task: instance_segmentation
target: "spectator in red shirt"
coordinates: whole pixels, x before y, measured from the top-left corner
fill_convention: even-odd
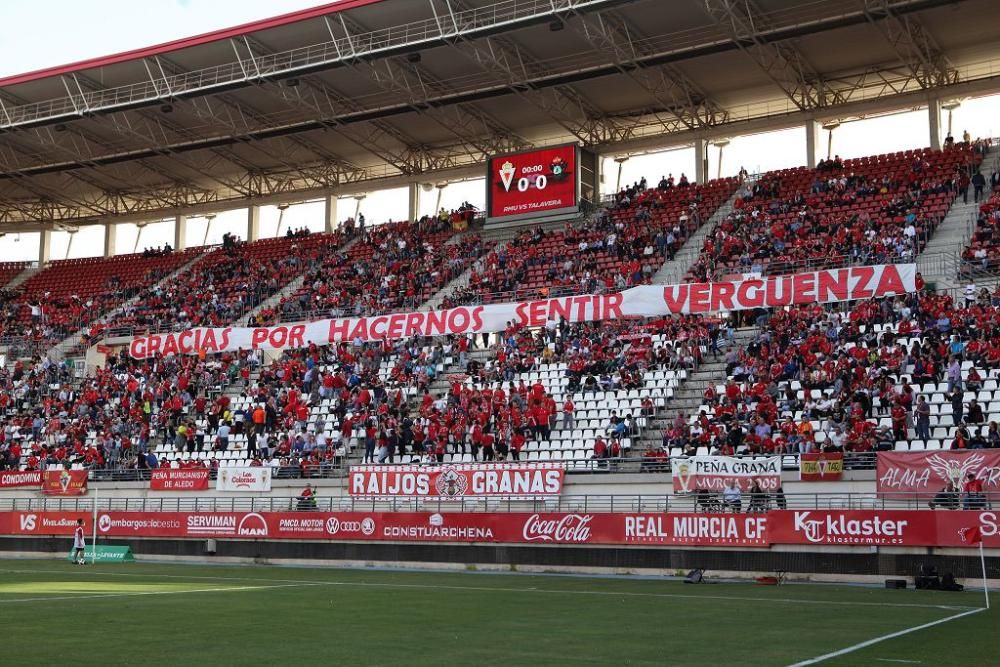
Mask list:
[[[969,473],[963,487],[963,509],[970,510],[975,510],[985,508],[985,501],[984,488],[982,480],[978,479],[974,473]]]

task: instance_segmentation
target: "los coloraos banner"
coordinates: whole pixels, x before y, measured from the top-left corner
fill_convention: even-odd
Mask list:
[[[179,538],[282,539],[354,541],[609,545],[648,545],[765,547],[775,544],[856,547],[887,546],[976,547],[964,539],[968,529],[979,526],[986,548],[1000,548],[1000,511],[867,510],[779,510],[760,514],[548,512],[544,513],[442,512],[104,512],[97,514],[98,536]],[[18,511],[0,513],[0,536],[62,536],[70,540],[78,518],[83,518],[89,535],[94,523],[89,512],[44,512]]]
[[[550,318],[573,322],[653,317],[677,314],[703,314],[809,303],[824,303],[898,295],[915,291],[916,264],[853,267],[762,278],[704,283],[638,286],[618,293],[602,295],[583,295],[523,302],[459,307],[443,310],[391,314],[371,317],[329,319],[267,327],[194,328],[181,332],[135,337],[129,345],[130,356],[139,359],[205,352],[212,353],[244,349],[281,350],[359,340],[364,342],[422,336],[504,331],[510,321],[527,326],[542,326]]]
[[[692,456],[694,457],[672,459],[673,488],[675,493],[690,493],[700,490],[719,492],[723,491],[731,480],[735,480],[743,492],[748,492],[754,481],[758,481],[763,491],[775,491],[781,484],[781,456],[743,458],[720,456]]]
[[[561,495],[566,468],[561,464],[520,464],[516,463],[488,464],[461,464],[432,467],[401,465],[373,465],[351,466],[348,479],[348,491],[351,496],[372,498],[405,496],[444,499],[459,499],[466,497],[542,498]]]
[[[270,467],[230,467],[219,469],[216,481],[216,490],[226,492],[267,492],[271,490],[272,474]]]
[[[881,493],[916,493],[929,497],[943,490],[949,482],[953,482],[959,491],[970,473],[983,482],[984,491],[993,494],[1000,493],[1000,451],[989,449],[976,450],[944,450],[917,452],[879,452],[877,458],[877,490]]]

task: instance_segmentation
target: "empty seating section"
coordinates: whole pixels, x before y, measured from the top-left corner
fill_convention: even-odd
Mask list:
[[[564,293],[601,293],[649,282],[652,276],[686,239],[732,195],[737,185],[736,179],[722,179],[700,186],[673,186],[669,188],[646,188],[643,183],[618,193],[614,204],[580,226],[547,233],[539,229],[525,231],[504,246],[496,249],[475,266],[468,285],[448,298],[445,305],[520,300]]]
[[[10,282],[28,267],[29,262],[0,262],[0,289],[4,288]]]
[[[962,171],[974,168],[982,159],[981,151],[965,145],[942,151],[923,149],[849,160],[833,160],[816,169],[798,168],[769,172],[740,190],[734,211],[716,226],[705,242],[701,258],[690,268],[689,279],[704,280],[731,274],[758,272],[775,273],[792,272],[804,267],[818,268],[863,263],[880,263],[912,260],[921,250],[950,207],[958,191]]]

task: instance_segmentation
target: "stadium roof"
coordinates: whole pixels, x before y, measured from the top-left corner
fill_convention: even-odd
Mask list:
[[[0,221],[8,230],[44,222],[149,219],[174,213],[210,210],[480,174],[485,155],[571,139],[603,150],[622,151],[792,125],[807,119],[827,120],[1000,89],[1000,15],[993,0],[501,0],[346,0],[340,2],[165,44],[0,80]]]

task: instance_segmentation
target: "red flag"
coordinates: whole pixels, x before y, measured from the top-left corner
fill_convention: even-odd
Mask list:
[[[968,544],[974,545],[982,542],[982,534],[980,526],[974,526],[960,529],[959,533],[962,541]]]

